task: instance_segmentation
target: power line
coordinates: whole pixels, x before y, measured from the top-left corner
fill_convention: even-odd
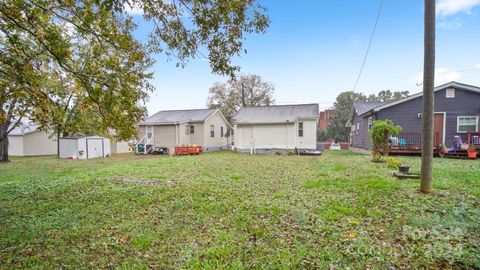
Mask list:
[[[362,65],[354,86],[353,91],[355,91],[357,87],[359,81],[363,71],[371,46],[376,30],[381,13],[383,6],[384,0],[381,0],[381,2],[376,19],[372,33],[367,49]]]

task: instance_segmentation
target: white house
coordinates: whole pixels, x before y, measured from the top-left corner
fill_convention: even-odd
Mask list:
[[[37,125],[32,124],[30,125],[21,125],[13,129],[8,135],[9,145],[8,147],[9,155],[14,156],[30,156],[53,155],[57,155],[57,142],[56,137],[50,138],[48,133],[44,131],[39,130]]]
[[[239,152],[261,153],[265,153],[298,149],[299,150],[316,150],[316,141],[317,123],[319,115],[319,108],[318,104],[301,104],[297,105],[278,105],[274,106],[242,107],[236,114],[233,119],[236,148]]]
[[[88,159],[102,157],[107,157],[111,156],[110,146],[110,140],[107,138],[96,136],[79,136],[77,137],[64,137],[60,138],[59,144],[60,152],[60,158],[66,158],[75,157],[79,159]]]
[[[169,153],[174,153],[174,146],[180,146],[193,145],[202,146],[203,151],[212,151],[222,149],[226,149],[231,142],[229,134],[232,128],[223,115],[218,109],[195,109],[191,110],[178,110],[160,111],[149,117],[144,121],[139,124],[138,135],[139,143],[156,147],[165,147],[169,149]]]

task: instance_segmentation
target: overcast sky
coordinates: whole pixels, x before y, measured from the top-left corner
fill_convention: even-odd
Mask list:
[[[352,90],[366,51],[381,0],[345,0],[341,1],[311,0],[300,1],[278,0],[260,1],[267,8],[272,24],[265,35],[248,35],[245,43],[246,55],[233,59],[234,63],[240,65],[243,73],[257,74],[275,85],[275,98],[279,104],[307,102],[319,102],[322,109],[331,106],[338,94],[343,91]],[[397,90],[408,90],[412,93],[421,91],[421,86],[416,85],[422,81],[423,51],[423,0],[385,0],[378,26],[363,73],[356,90],[367,94],[386,89]],[[437,0],[437,70],[436,85],[453,80],[480,86],[480,0]],[[154,68],[155,78],[152,82],[156,89],[147,105],[150,115],[159,110],[174,109],[204,108],[208,94],[208,90],[215,81],[224,81],[228,78],[212,75],[207,61],[200,59],[191,60],[184,69],[177,68],[174,61],[168,62],[164,56],[157,56]],[[134,34],[140,39],[144,39],[149,27],[142,23],[141,15],[135,15],[140,28]]]

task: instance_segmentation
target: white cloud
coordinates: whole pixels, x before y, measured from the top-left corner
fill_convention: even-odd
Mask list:
[[[443,19],[437,23],[438,28],[441,29],[450,30],[454,30],[459,29],[462,25],[462,20],[458,18],[456,18],[452,20],[447,20]]]
[[[444,68],[436,68],[435,73],[435,85],[439,85],[453,81],[458,81],[462,76],[459,72],[453,71],[449,71],[448,69]],[[413,84],[417,85],[422,84],[423,80],[423,72],[419,72],[414,75],[407,81],[409,84]]]
[[[124,3],[124,8],[125,12],[133,16],[138,15],[143,15],[143,9],[137,5],[133,4],[130,4],[127,2]]]
[[[478,5],[480,5],[480,0],[437,0],[437,14],[441,16],[448,16],[453,15],[457,13],[462,12],[470,13],[472,8],[473,8]]]

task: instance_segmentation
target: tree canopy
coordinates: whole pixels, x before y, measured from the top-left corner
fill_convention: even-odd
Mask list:
[[[235,77],[229,80],[225,83],[215,83],[209,90],[209,94],[207,102],[207,108],[216,108],[220,109],[226,118],[230,121],[233,116],[241,107],[262,106],[268,106],[273,105],[275,101],[273,97],[274,91],[274,85],[268,82],[264,82],[260,76],[256,75],[242,75],[237,78]]]
[[[24,116],[39,122],[43,129],[59,129],[61,125],[62,132],[87,132],[82,128],[104,134],[110,129],[115,129],[118,138],[128,138],[135,134],[134,124],[141,120],[145,113],[144,104],[153,88],[149,81],[152,77],[151,68],[153,64],[150,53],[164,53],[177,60],[179,66],[184,66],[189,58],[199,56],[208,58],[212,71],[219,74],[232,75],[240,68],[231,63],[231,57],[243,53],[242,47],[245,33],[262,32],[268,27],[269,21],[264,9],[255,1],[187,0],[95,1],[90,0],[72,1],[36,0],[28,1],[2,0],[0,7],[0,124],[0,151],[3,160],[8,159],[7,135]],[[141,10],[145,21],[153,26],[147,42],[142,43],[134,38],[132,33],[136,26],[128,12],[132,7]],[[206,50],[207,55],[202,54],[201,50]]]
[[[331,117],[330,121],[330,125],[327,131],[327,136],[342,141],[347,141],[349,136],[350,129],[345,126],[352,116],[353,112],[353,102],[358,101],[377,101],[388,102],[400,99],[409,95],[409,91],[399,91],[383,90],[376,94],[372,94],[368,96],[362,93],[350,91],[340,93],[337,97],[334,106],[336,113]]]

